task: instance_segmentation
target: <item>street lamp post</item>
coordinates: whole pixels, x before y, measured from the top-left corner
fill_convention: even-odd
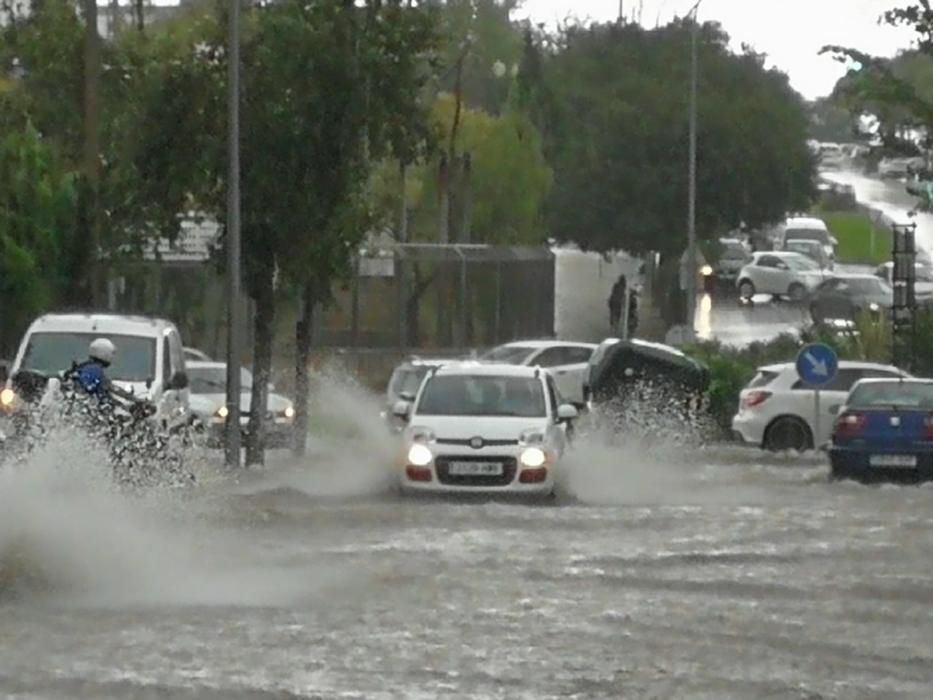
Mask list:
[[[703,0],[697,0],[691,11],[693,18],[691,34],[691,64],[689,144],[688,182],[687,263],[686,293],[687,297],[687,340],[692,343],[696,338],[695,325],[697,290],[696,286],[698,261],[697,256],[696,227],[696,198],[697,121],[698,59],[698,9]]]
[[[240,67],[239,38],[240,0],[231,0],[230,5],[228,47],[228,147],[227,220],[226,224],[228,303],[226,407],[225,463],[230,467],[240,467],[240,367],[241,363],[240,340],[240,174],[239,151],[239,89]]]

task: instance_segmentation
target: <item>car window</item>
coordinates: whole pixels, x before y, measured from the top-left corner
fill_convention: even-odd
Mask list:
[[[171,353],[168,336],[164,336],[162,343],[162,380],[164,383],[169,381],[172,377],[171,358]]]
[[[829,235],[827,231],[819,229],[790,228],[785,233],[785,240],[797,239],[798,240],[808,240],[817,241],[821,243],[829,243]]]
[[[568,347],[567,350],[568,359],[567,364],[584,364],[589,362],[589,360],[593,353],[593,349],[583,346],[576,346],[574,347]]]
[[[848,398],[846,404],[851,407],[896,407],[933,409],[933,384],[916,382],[895,382],[874,382],[857,387]]]
[[[867,370],[849,368],[838,370],[836,375],[832,381],[820,387],[820,391],[848,392],[855,383],[866,375],[864,374]],[[798,379],[791,388],[794,390],[812,390],[815,388]]]
[[[563,347],[553,347],[543,351],[533,359],[533,364],[546,368],[570,364],[569,355],[569,348]]]
[[[781,262],[780,259],[774,256],[766,256],[759,258],[757,265],[761,267],[772,268],[777,268],[781,266]]]
[[[190,391],[194,394],[220,394],[225,393],[227,380],[225,365],[219,366],[195,367],[188,369]],[[240,378],[241,392],[250,392],[252,388],[252,374],[248,369],[241,368]]]
[[[759,388],[770,384],[780,373],[773,371],[760,370],[745,387],[749,389]]]
[[[540,379],[532,377],[477,375],[459,375],[439,376],[435,375],[428,379],[421,393],[416,411],[417,415],[450,416],[494,416],[543,417],[547,415],[544,392]]]
[[[87,359],[89,343],[97,337],[107,337],[113,342],[116,349],[113,361],[107,373],[111,379],[119,381],[144,382],[154,378],[156,367],[156,353],[157,343],[156,338],[115,334],[105,335],[94,333],[76,333],[44,331],[32,333],[29,337],[20,368],[47,374],[56,374],[70,368],[74,362],[80,362]]]
[[[480,357],[483,361],[508,364],[514,364],[518,365],[523,364],[528,357],[535,351],[535,347],[523,346],[506,345],[494,348]]]

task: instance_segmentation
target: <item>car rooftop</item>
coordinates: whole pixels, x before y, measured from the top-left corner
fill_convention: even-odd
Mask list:
[[[30,326],[30,331],[51,331],[83,333],[101,332],[105,334],[126,335],[158,336],[165,328],[173,325],[169,320],[138,315],[124,315],[109,313],[54,313],[40,316]]]
[[[492,376],[533,377],[542,370],[534,366],[518,365],[499,363],[485,363],[470,361],[465,361],[445,365],[436,371],[435,376],[475,375]]]
[[[857,384],[897,383],[899,384],[903,383],[924,384],[933,385],[933,379],[925,378],[905,377],[903,378],[867,378],[859,380]]]
[[[583,346],[596,348],[596,344],[588,342],[583,342],[559,340],[549,340],[546,339],[542,340],[513,341],[497,347],[524,347],[537,349],[547,347]]]
[[[902,371],[892,365],[863,361],[843,360],[839,360],[838,365],[840,369],[878,369],[889,370],[893,368]],[[781,372],[786,370],[795,368],[795,362],[787,362],[783,363],[775,363],[758,367],[756,371]]]
[[[811,217],[788,217],[785,223],[786,227],[805,228],[809,228],[823,230],[827,230],[827,225],[822,219]]]
[[[227,363],[220,361],[203,361],[187,360],[185,363],[186,368],[191,369],[204,369],[225,368]]]

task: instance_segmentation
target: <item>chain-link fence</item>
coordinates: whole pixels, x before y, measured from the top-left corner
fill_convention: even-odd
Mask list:
[[[489,346],[517,338],[554,336],[555,261],[553,253],[547,247],[514,247],[481,245],[412,243],[394,244],[363,251],[355,262],[355,274],[344,289],[336,290],[335,302],[323,310],[316,325],[315,345],[319,347],[378,348],[460,348]]]

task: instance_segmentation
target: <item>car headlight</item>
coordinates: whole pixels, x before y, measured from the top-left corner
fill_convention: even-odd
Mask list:
[[[873,302],[869,304],[869,307],[870,311],[875,312],[879,311],[880,307],[877,303]]]
[[[282,412],[283,417],[290,420],[294,418],[295,414],[295,410],[293,406],[289,405]]]
[[[707,265],[702,266],[701,270],[701,274],[705,277],[711,276],[714,272],[713,267],[707,264]]]
[[[433,443],[436,439],[435,433],[428,428],[420,427],[413,427],[409,429],[410,439],[416,443],[426,444]]]
[[[410,465],[421,467],[429,465],[433,459],[433,455],[428,447],[420,442],[412,444],[408,453],[408,461]]]
[[[537,429],[530,429],[522,432],[519,437],[519,445],[541,445],[544,441],[544,436],[543,432]]]
[[[16,398],[16,394],[12,389],[8,388],[4,388],[0,393],[0,403],[3,407],[7,408],[12,406]]]
[[[216,416],[224,420],[228,415],[229,411],[226,405],[223,405],[218,408],[215,413]]]
[[[546,455],[543,450],[537,447],[530,447],[523,451],[520,458],[522,465],[530,468],[540,467],[546,463]]]

